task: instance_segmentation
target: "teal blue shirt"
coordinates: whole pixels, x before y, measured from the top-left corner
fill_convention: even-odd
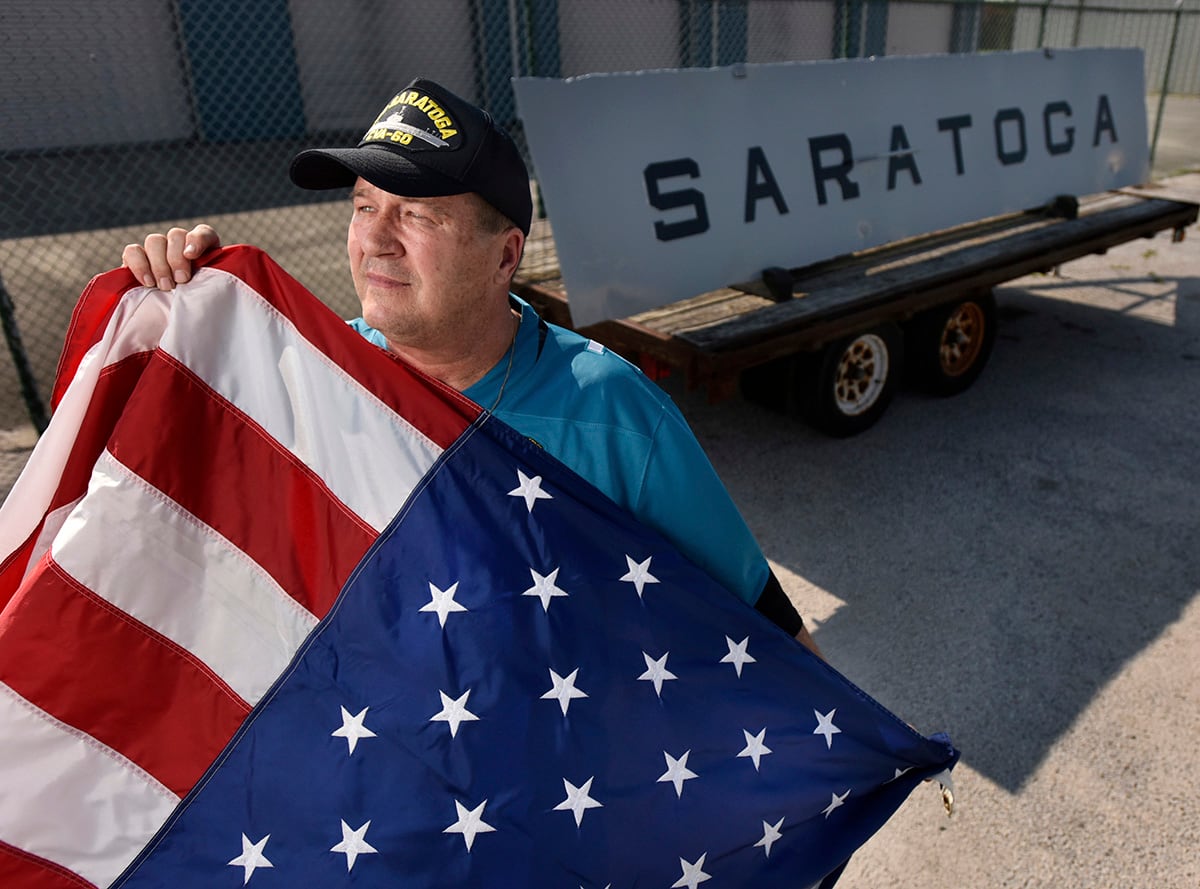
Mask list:
[[[516,300],[522,311],[510,368],[508,355],[463,394],[487,409],[495,403],[494,415],[535,442],[611,498],[669,539],[679,550],[750,604],[754,604],[768,579],[769,565],[702,449],[671,399],[635,367],[603,346],[566,329],[543,323],[529,304]],[[387,347],[383,335],[358,319],[349,323],[376,346]]]

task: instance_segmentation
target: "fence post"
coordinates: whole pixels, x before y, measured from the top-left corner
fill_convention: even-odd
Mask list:
[[[1074,26],[1072,42],[1072,47],[1078,47],[1081,33],[1082,22],[1085,9],[1086,0],[1078,0],[1077,12]]]
[[[834,9],[834,23],[833,34],[834,42],[832,58],[856,58],[861,56],[861,40],[863,0],[835,0]]]
[[[1177,42],[1177,38],[1181,22],[1182,12],[1182,0],[1175,0],[1175,12],[1171,39],[1157,108],[1155,124],[1150,146],[1149,161],[1152,169],[1154,160],[1165,108],[1165,102],[1170,84],[1170,79]]]
[[[962,0],[953,4],[952,14],[950,51],[954,53],[965,53],[978,52],[980,47],[981,11],[983,7],[983,0]]]
[[[21,391],[30,418],[39,435],[45,431],[49,421],[44,405],[40,397],[30,363],[21,339],[15,316],[15,307],[0,277],[0,316],[7,345],[13,360],[19,379]]]
[[[1041,7],[1038,36],[1037,39],[1037,48],[1044,48],[1046,26],[1048,11],[1051,4],[1051,0],[1045,0]]]

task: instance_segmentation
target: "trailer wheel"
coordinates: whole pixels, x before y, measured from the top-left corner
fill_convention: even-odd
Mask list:
[[[989,289],[975,294],[959,302],[937,307],[916,317],[909,328],[909,361],[916,382],[928,391],[941,396],[951,396],[961,393],[971,386],[982,372],[990,356],[995,340],[997,311],[994,296]]]
[[[836,437],[847,437],[864,431],[875,423],[886,409],[894,394],[903,362],[903,338],[900,329],[890,323],[852,335],[827,346],[821,355],[807,417],[819,430]]]

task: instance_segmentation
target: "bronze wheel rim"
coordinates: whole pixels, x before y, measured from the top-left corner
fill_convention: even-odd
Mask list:
[[[948,377],[957,377],[967,372],[974,365],[982,350],[986,320],[982,307],[976,302],[965,302],[955,308],[944,325],[939,346],[939,361],[942,372]]]

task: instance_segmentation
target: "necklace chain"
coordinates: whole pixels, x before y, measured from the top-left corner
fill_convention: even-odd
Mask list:
[[[514,326],[513,335],[508,350],[508,359],[505,373],[503,377],[495,400],[488,410],[489,413],[493,413],[498,406],[504,393],[514,362],[516,341],[520,326],[521,320],[519,315],[513,314]]]

